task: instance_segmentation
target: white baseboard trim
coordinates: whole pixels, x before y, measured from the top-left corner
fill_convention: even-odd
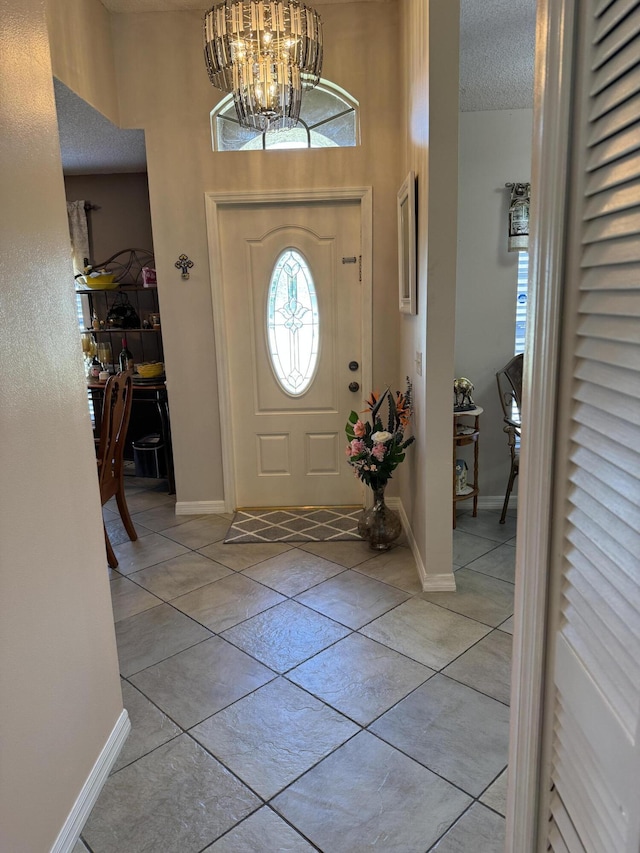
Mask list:
[[[418,549],[416,541],[400,497],[391,497],[386,500],[389,507],[399,512],[404,532],[406,536],[415,561],[423,592],[456,592],[455,573],[429,574],[427,572]]]
[[[222,514],[227,512],[226,506],[224,501],[182,501],[176,503],[175,515],[180,515]]]
[[[426,573],[421,578],[423,592],[456,592],[456,581],[454,571],[447,573],[432,574]]]
[[[97,759],[74,804],[54,844],[51,849],[50,853],[71,853],[78,839],[86,821],[104,785],[125,741],[129,734],[131,725],[127,711],[123,710]]]
[[[504,495],[497,495],[493,496],[478,496],[478,509],[497,509],[501,510],[504,502]],[[517,509],[517,495],[510,497],[508,508],[511,509]],[[465,502],[458,505],[461,509],[465,507]],[[466,506],[470,507],[472,503],[470,500]]]

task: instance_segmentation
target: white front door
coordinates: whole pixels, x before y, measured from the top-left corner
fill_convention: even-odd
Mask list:
[[[362,328],[360,205],[356,200],[255,204],[221,208],[218,220],[221,269],[230,396],[236,506],[309,506],[362,504],[362,489],[345,459],[345,423],[351,410],[362,410],[365,391],[361,388]]]

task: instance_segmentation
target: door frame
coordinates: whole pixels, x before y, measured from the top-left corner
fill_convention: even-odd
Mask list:
[[[564,513],[564,506],[554,511],[555,459],[558,409],[560,344],[561,340],[567,210],[566,192],[570,159],[569,125],[573,75],[573,48],[576,0],[538,0],[537,6],[534,121],[532,163],[532,202],[529,279],[530,298],[523,387],[523,421],[527,426],[520,462],[514,615],[514,631],[505,853],[536,853],[543,838],[539,829],[546,823],[543,765],[545,747],[541,740],[546,696],[546,677],[548,646],[548,600],[552,578],[550,574],[551,540],[555,514]]]
[[[220,234],[220,210],[243,206],[265,206],[271,204],[300,204],[324,201],[335,202],[358,201],[360,210],[362,267],[361,298],[362,385],[365,390],[372,387],[372,340],[373,317],[372,292],[372,246],[373,240],[372,187],[233,192],[205,192],[205,206],[209,257],[220,420],[220,433],[225,511],[230,512],[236,508],[236,474],[233,447],[230,368],[227,345],[227,326],[223,292],[223,276]]]

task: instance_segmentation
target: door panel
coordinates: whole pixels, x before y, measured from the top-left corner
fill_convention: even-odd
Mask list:
[[[361,287],[358,264],[343,263],[343,258],[360,256],[360,205],[355,201],[241,205],[221,210],[219,222],[232,417],[234,465],[236,474],[236,502],[238,506],[303,506],[361,504],[362,488],[344,459],[344,425],[351,409],[362,409],[362,393],[349,391],[349,383],[362,377],[349,369],[349,362],[361,362]],[[284,391],[271,362],[267,318],[270,283],[276,263],[286,249],[295,249],[306,261],[315,287],[318,319],[317,363],[311,384],[300,395]],[[284,312],[291,351],[300,343],[298,317],[308,318],[309,307],[297,301],[298,289],[290,276],[289,297]]]

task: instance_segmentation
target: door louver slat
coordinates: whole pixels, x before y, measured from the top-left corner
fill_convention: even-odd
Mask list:
[[[607,572],[607,579],[611,586],[621,595],[627,597],[628,601],[633,601],[637,591],[635,581],[630,575],[622,570],[599,545],[585,535],[580,528],[576,526],[568,533],[568,540],[581,554],[584,560],[597,568],[600,573]],[[578,564],[574,551],[573,558],[573,563]],[[573,517],[578,523],[580,518]]]
[[[637,0],[620,0],[617,3],[608,5],[607,11],[596,11],[595,14],[597,21],[594,40],[596,42],[602,41],[610,31],[614,29],[638,4]]]
[[[552,853],[570,853],[569,849],[564,842],[555,820],[551,819],[549,831],[549,847],[546,849]]]
[[[584,848],[570,820],[565,807],[555,790],[551,802],[552,824],[550,830],[549,839],[553,853],[585,853]]]
[[[576,408],[574,418],[577,423],[584,424],[591,424],[594,429],[605,430],[607,426],[619,429],[621,434],[628,438],[630,442],[620,440],[621,452],[633,452],[632,439],[637,435],[634,427],[640,425],[640,401],[629,398],[624,401],[624,409],[620,404],[620,397],[615,391],[604,388],[595,388],[585,384],[577,388],[573,398],[576,402],[586,404]],[[613,409],[606,409],[606,403],[607,399],[611,400],[614,405]],[[618,418],[610,413],[619,412]]]
[[[586,220],[596,219],[619,211],[636,209],[636,214],[638,205],[640,182],[629,180],[612,188],[591,196],[585,205],[583,216]],[[619,216],[611,219],[604,219],[603,226],[618,222]],[[602,177],[610,174],[611,168],[601,170],[597,174]],[[587,232],[585,242],[591,242],[591,237]],[[619,236],[614,232],[613,237]]]
[[[589,427],[578,426],[574,434],[575,438],[583,445],[589,446],[599,456],[627,471],[636,479],[640,479],[640,456],[630,448],[625,447],[620,449],[616,442],[610,439],[606,431],[598,432],[590,428],[595,425],[591,422]]]
[[[631,98],[640,91],[640,70],[636,67],[620,79],[612,83],[597,96],[593,100],[590,118],[593,121],[603,118],[609,111]],[[611,135],[609,127],[607,129],[607,136]],[[636,117],[632,117],[632,122],[635,121]]]
[[[577,365],[575,373],[576,378],[595,385],[616,390],[621,394],[637,398],[640,391],[640,377],[631,370],[622,371],[610,367],[606,365],[580,360]],[[620,399],[620,405],[624,407],[625,401]]]
[[[616,267],[612,266],[593,269],[585,269],[580,284],[580,291],[598,290],[604,293],[613,290],[637,290],[640,279],[640,264],[627,264]]]
[[[625,523],[619,520],[611,507],[602,504],[597,497],[592,496],[578,489],[572,489],[570,501],[573,507],[582,511],[590,518],[592,524],[621,544],[615,546],[613,553],[620,559],[627,553],[631,556],[638,554],[638,541],[640,535],[632,530],[630,535]],[[594,534],[598,531],[594,530]]]
[[[600,617],[610,631],[616,632],[620,619],[628,626],[629,632],[627,638],[629,654],[632,658],[632,671],[640,667],[640,626],[636,624],[633,604],[624,597],[601,571],[601,565],[595,565],[588,559],[586,554],[574,547],[568,554],[568,560],[574,568],[569,570],[571,582],[586,601],[601,600],[602,604],[599,608]]]
[[[613,5],[617,0],[598,0],[595,5],[593,16],[596,21],[605,13],[607,9]]]
[[[640,99],[635,95],[616,107],[611,106],[611,111],[594,121],[591,131],[590,145],[594,145],[609,138],[613,137],[623,129],[635,125],[638,117],[638,106]],[[604,91],[608,93],[609,89]]]
[[[585,853],[584,848],[579,839],[567,813],[565,806],[556,791],[554,790],[551,801],[551,826],[549,835],[550,849],[556,853]]]
[[[631,291],[614,293],[604,290],[599,292],[594,289],[585,293],[580,308],[580,313],[584,315],[595,314],[610,316],[638,317],[640,313],[640,301],[637,294]]]
[[[612,340],[620,343],[635,344],[634,336],[637,332],[637,323],[633,318],[592,315],[588,315],[580,320],[577,335],[594,340]]]
[[[604,218],[601,213],[597,213],[594,219],[585,229],[585,242],[591,243],[623,237],[637,234],[640,229],[640,211],[637,207],[629,209],[623,214]],[[636,195],[633,203],[637,202],[640,186],[634,188]],[[598,202],[601,196],[597,197]]]
[[[620,573],[622,577],[611,580],[622,585],[626,579],[632,585],[637,592],[637,560],[634,555],[625,549],[619,549],[617,542],[607,530],[593,523],[592,516],[578,508],[573,508],[569,514],[569,519],[586,540],[592,540],[604,554],[611,554],[613,563],[616,567],[616,574]]]
[[[633,11],[625,17],[621,24],[608,32],[601,40],[597,40],[597,32],[594,36],[595,47],[591,65],[592,71],[597,72],[633,39],[640,33],[640,12],[637,2],[633,4]],[[615,4],[616,10],[619,4]]]
[[[638,127],[634,125],[616,136],[606,140],[598,145],[593,147],[587,152],[586,171],[590,172],[600,168],[604,168],[608,164],[637,151],[638,147]]]
[[[583,256],[583,266],[603,266],[615,263],[630,263],[640,261],[640,242],[634,235],[610,240],[604,243],[586,245]]]
[[[614,342],[608,339],[602,339],[585,336],[579,343],[577,353],[579,357],[619,367],[624,369],[632,365],[636,369],[640,369],[640,354],[637,347],[631,342]]]
[[[610,508],[621,522],[633,531],[640,531],[640,508],[634,499],[636,490],[633,478],[618,468],[600,459],[588,449],[580,448],[571,454],[571,458],[575,465],[574,471],[570,478],[572,483],[579,488],[572,493],[573,497],[580,491]],[[637,544],[640,549],[640,532],[637,536]],[[584,467],[585,462],[592,467]]]
[[[599,72],[596,78],[591,81],[591,90],[590,94],[595,97],[606,88],[622,76],[630,71],[636,65],[637,59],[637,49],[633,42],[628,44],[623,48],[613,57],[609,61]]]
[[[590,197],[597,193],[610,188],[624,184],[635,179],[640,178],[640,154],[636,153],[627,156],[609,165],[608,169],[600,169],[588,175],[585,191],[585,196]]]

